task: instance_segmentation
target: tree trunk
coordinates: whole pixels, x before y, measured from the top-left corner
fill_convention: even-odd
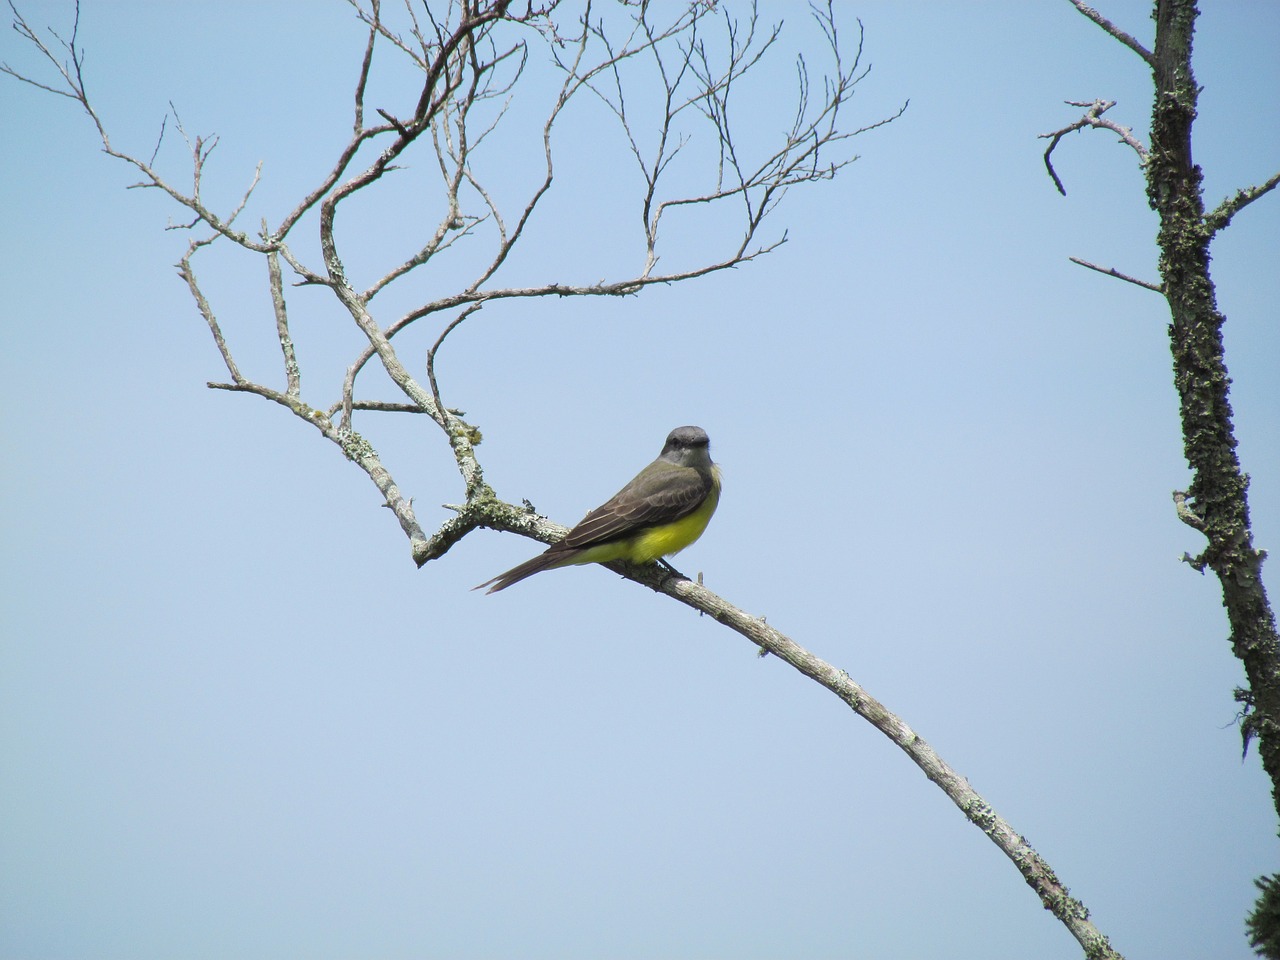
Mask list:
[[[1241,472],[1232,422],[1222,338],[1223,315],[1219,312],[1209,270],[1209,245],[1216,230],[1206,220],[1201,191],[1203,175],[1192,159],[1191,137],[1198,92],[1191,66],[1192,42],[1197,11],[1194,0],[1157,0],[1154,69],[1156,91],[1146,176],[1149,203],[1159,215],[1160,271],[1172,318],[1170,333],[1176,387],[1179,392],[1185,456],[1194,474],[1189,492],[1178,496],[1180,516],[1209,539],[1203,554],[1189,561],[1202,572],[1208,566],[1221,581],[1234,652],[1244,665],[1250,689],[1236,693],[1244,705],[1243,735],[1246,747],[1256,735],[1263,764],[1273,783],[1273,800],[1280,815],[1280,652],[1275,621],[1260,574],[1265,553],[1254,548],[1249,521],[1247,493],[1248,477]]]

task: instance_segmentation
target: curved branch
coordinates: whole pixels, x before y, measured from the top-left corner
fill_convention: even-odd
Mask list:
[[[761,651],[769,653],[828,690],[903,751],[948,797],[972,824],[979,828],[1017,868],[1044,906],[1073,934],[1090,960],[1123,960],[1093,923],[1084,904],[1072,897],[1046,861],[964,778],[906,723],[847,674],[809,651],[759,617],[753,616],[703,586],[659,563],[640,566],[622,563],[604,564],[623,577],[670,597],[736,631]],[[433,541],[442,552],[466,530],[483,527],[520,533],[546,543],[557,542],[568,529],[531,512],[497,500],[469,503]]]
[[[1096,98],[1093,102],[1081,101],[1065,101],[1067,105],[1088,108],[1084,116],[1080,119],[1054,132],[1039,135],[1038,139],[1051,139],[1043,157],[1046,168],[1060,194],[1066,196],[1066,191],[1052,164],[1051,155],[1066,134],[1089,127],[1110,130],[1138,154],[1140,164],[1146,165],[1149,150],[1133,135],[1132,130],[1101,115],[1116,105],[1116,101],[1106,101]]]
[[[972,824],[979,828],[1017,868],[1043,905],[1069,930],[1091,960],[1123,960],[1089,918],[1085,904],[1072,897],[1046,861],[1031,846],[972,786],[908,725],[851,678],[848,673],[819,658],[758,617],[754,617],[699,584],[684,578],[674,578],[661,568],[622,572],[629,577],[712,617],[830,691],[903,751],[948,797]]]

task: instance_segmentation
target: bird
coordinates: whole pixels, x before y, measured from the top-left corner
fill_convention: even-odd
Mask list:
[[[546,551],[472,589],[488,588],[489,595],[542,571],[570,565],[621,560],[642,565],[672,555],[691,545],[702,535],[718,505],[721,488],[720,468],[710,459],[708,434],[698,426],[681,426],[669,432],[660,455],[607,502],[588,513],[561,541],[549,547]]]

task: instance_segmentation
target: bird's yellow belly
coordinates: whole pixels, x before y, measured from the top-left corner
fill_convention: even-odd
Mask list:
[[[576,565],[593,562],[604,563],[620,560],[643,564],[677,553],[695,542],[705,530],[718,504],[719,488],[718,483],[695,511],[672,523],[644,530],[624,539],[591,547],[576,555],[568,563]]]
[[[637,563],[645,563],[677,553],[693,543],[703,534],[717,506],[718,491],[713,491],[696,511],[672,524],[644,531],[631,538],[631,548],[627,559]]]

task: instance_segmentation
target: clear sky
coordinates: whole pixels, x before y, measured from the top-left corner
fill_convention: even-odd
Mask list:
[[[998,852],[899,752],[826,692],[710,620],[595,567],[552,571],[490,598],[468,590],[538,549],[521,538],[480,532],[420,572],[372,484],[312,430],[272,403],[204,388],[227,374],[174,268],[186,241],[163,227],[182,214],[104,154],[75,105],[2,77],[0,395],[5,409],[0,746],[0,956],[19,958],[1077,958],[1081,951]],[[1106,133],[1072,135],[1056,154],[1067,198],[1044,175],[1039,135],[1079,116],[1064,100],[1118,99],[1113,115],[1145,138],[1151,83],[1142,62],[1060,1],[963,3],[839,2],[847,36],[861,16],[872,70],[851,102],[850,125],[870,123],[911,99],[903,119],[853,142],[861,158],[831,183],[793,191],[766,230],[790,241],[751,266],[624,300],[520,302],[489,306],[454,334],[440,357],[441,390],[483,430],[486,475],[503,497],[572,524],[653,458],[672,426],[703,425],[726,476],[719,514],[677,566],[848,672],[913,726],[1041,852],[1126,957],[1244,959],[1254,876],[1280,868],[1271,800],[1255,754],[1242,761],[1232,691],[1244,678],[1228,647],[1218,584],[1178,561],[1202,542],[1175,518],[1169,492],[1186,484],[1162,299],[1069,263],[1073,255],[1154,280],[1154,223],[1132,153]],[[363,33],[345,3],[84,1],[81,28],[91,92],[118,147],[148,156],[171,100],[189,133],[222,137],[204,178],[211,202],[226,210],[263,160],[263,182],[244,221],[278,220],[330,165],[345,134]],[[1212,251],[1257,544],[1280,547],[1280,195],[1244,210]],[[1280,167],[1280,5],[1204,2],[1194,64],[1204,89],[1195,141],[1211,204]],[[556,189],[507,278],[586,283],[639,270],[634,169],[600,105],[583,99],[565,121]],[[442,435],[423,417],[365,415],[358,420],[431,530],[463,494]],[[248,375],[282,385],[261,265],[212,257],[207,290]],[[439,213],[410,170],[346,229],[355,270],[371,273],[420,244]],[[328,405],[360,337],[322,298],[299,291],[291,302],[307,395]],[[741,117],[758,136],[786,122],[795,47],[812,39],[800,3],[767,6],[787,27]],[[512,190],[536,161],[535,118],[514,100],[508,139],[491,145],[489,177]],[[667,232],[669,265],[704,258],[725,235],[690,221]],[[1101,0],[1102,10],[1150,44],[1147,3]],[[412,103],[417,92],[393,74],[375,85],[372,106]],[[24,3],[31,22],[69,28],[70,3]],[[0,58],[23,70],[41,69],[15,33],[2,33]],[[171,122],[158,163],[178,181],[187,169]],[[434,327],[402,339],[416,372]],[[419,297],[453,289],[448,267],[415,289]],[[373,376],[366,395],[398,399]]]

